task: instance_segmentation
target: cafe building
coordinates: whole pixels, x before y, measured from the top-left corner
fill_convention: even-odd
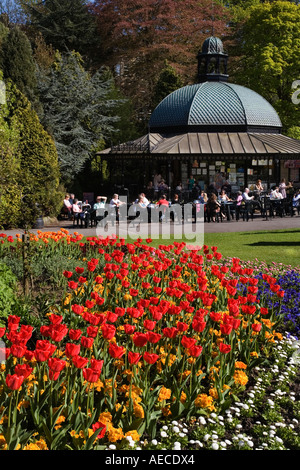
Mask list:
[[[133,141],[117,145],[100,152],[110,171],[112,185],[125,189],[133,195],[145,189],[150,181],[154,183],[160,179],[164,179],[170,195],[180,181],[186,190],[191,174],[204,190],[212,183],[218,186],[221,181],[228,180],[233,192],[254,185],[259,178],[268,190],[284,177],[288,181],[299,182],[300,162],[300,141],[282,135],[282,124],[276,111],[262,96],[248,88],[229,82],[227,70],[228,55],[224,51],[221,39],[212,36],[206,39],[198,56],[198,82],[178,89],[163,99],[153,112],[149,120],[148,133]]]

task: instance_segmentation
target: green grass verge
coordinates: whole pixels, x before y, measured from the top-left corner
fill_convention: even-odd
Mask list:
[[[204,235],[204,243],[210,246],[217,246],[220,253],[226,257],[237,257],[244,261],[255,260],[263,261],[269,264],[273,262],[280,263],[293,266],[293,267],[300,266],[300,229],[287,229],[285,230],[256,231],[229,233],[213,233]],[[167,245],[173,242],[172,238],[168,240],[153,240],[152,245],[157,246],[161,244]]]

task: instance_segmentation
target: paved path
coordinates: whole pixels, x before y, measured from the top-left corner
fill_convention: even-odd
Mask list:
[[[263,219],[259,216],[255,216],[253,222],[250,218],[249,222],[241,220],[237,222],[233,220],[231,221],[225,221],[218,223],[204,223],[204,233],[225,233],[259,231],[271,231],[283,229],[300,229],[300,216],[288,217],[282,217],[284,218],[277,217],[267,220]],[[86,236],[97,236],[96,228],[95,227],[87,229],[75,226],[69,221],[60,221],[57,226],[45,227],[39,230],[44,231],[57,231],[61,228],[67,229],[72,234],[76,231]],[[14,236],[18,233],[22,234],[24,230],[18,229],[13,229],[15,230],[0,231],[0,233],[5,233]],[[120,224],[120,236],[125,236],[127,226]],[[38,229],[32,229],[31,232],[36,233]],[[154,230],[159,230],[159,226],[158,224]],[[173,226],[179,229],[179,226],[176,224]]]

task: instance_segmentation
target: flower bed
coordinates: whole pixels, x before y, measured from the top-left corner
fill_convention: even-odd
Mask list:
[[[37,250],[64,250],[78,262],[73,271],[62,268],[61,276],[66,290],[61,303],[52,306],[39,329],[23,322],[19,315],[10,315],[6,325],[0,329],[0,334],[6,349],[6,360],[1,369],[1,425],[2,447],[9,449],[43,448],[48,449],[103,449],[110,445],[122,448],[146,438],[148,443],[156,439],[159,425],[177,420],[193,421],[210,418],[211,414],[225,412],[243,392],[254,370],[272,358],[277,345],[284,338],[280,329],[284,317],[281,310],[284,291],[271,274],[256,275],[252,267],[243,267],[239,259],[224,260],[216,247],[188,250],[184,242],[153,249],[150,240],[127,243],[123,240],[89,238],[85,244],[80,235],[70,236],[65,230],[58,234],[50,232],[33,237]],[[12,248],[16,257],[22,241],[17,237],[17,245]],[[272,293],[272,298],[260,293],[267,287]],[[3,239],[3,250],[14,241]]]

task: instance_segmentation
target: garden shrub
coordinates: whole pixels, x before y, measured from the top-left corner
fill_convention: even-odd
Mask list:
[[[6,90],[7,104],[0,107],[0,124],[3,131],[0,142],[0,146],[2,150],[2,163],[0,171],[1,193],[0,225],[9,228],[15,226],[33,226],[38,216],[56,216],[62,207],[63,193],[60,189],[60,172],[56,148],[52,137],[45,131],[29,101],[16,87],[11,81],[6,80]]]
[[[0,263],[0,325],[4,324],[7,318],[12,312],[16,305],[17,305],[18,301],[16,294],[17,280],[10,268],[3,263]]]

